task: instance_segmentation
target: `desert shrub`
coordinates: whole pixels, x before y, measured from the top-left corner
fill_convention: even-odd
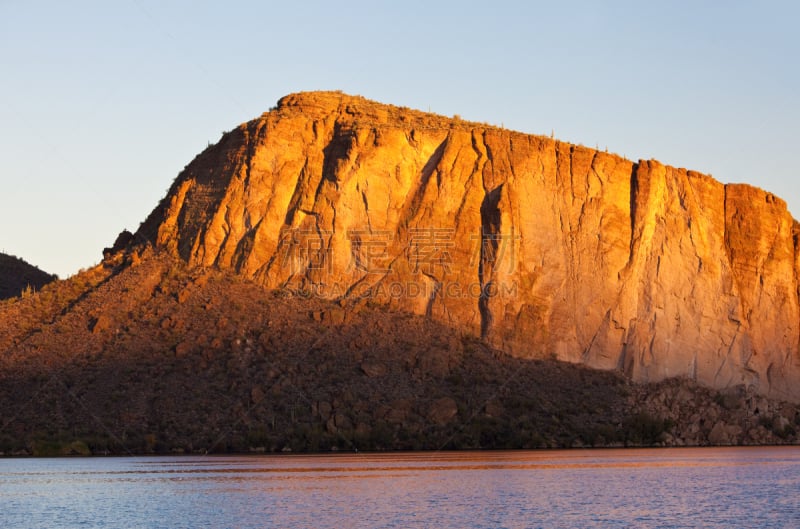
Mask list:
[[[763,414],[759,416],[759,418],[758,423],[765,428],[770,430],[773,428],[773,424],[774,422],[773,417]]]
[[[11,436],[3,433],[0,437],[0,451],[6,454],[10,454],[12,452],[20,450],[24,448],[24,444],[19,441]]]
[[[773,428],[773,433],[779,437],[783,439],[788,439],[796,436],[797,432],[796,428],[792,424],[788,424],[782,429],[776,428],[778,427]]]
[[[381,420],[372,426],[367,444],[370,450],[385,450],[394,448],[394,440],[395,436],[392,427],[386,422]]]
[[[714,400],[716,404],[723,408],[727,410],[733,410],[739,408],[741,405],[740,399],[734,394],[728,394],[718,393],[714,395]]]
[[[762,415],[759,419],[759,424],[772,432],[776,436],[785,440],[795,436],[797,433],[796,427],[792,424],[788,423],[782,426],[782,421],[780,421],[778,416],[770,416]]]
[[[645,412],[639,412],[625,419],[623,423],[623,437],[626,444],[630,443],[640,445],[653,445],[662,441],[664,435],[672,425],[670,421],[655,417]]]

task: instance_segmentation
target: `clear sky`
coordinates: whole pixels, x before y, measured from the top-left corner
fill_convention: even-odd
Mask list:
[[[338,89],[381,101],[542,134],[618,153],[634,160],[654,158],[668,164],[698,170],[725,182],[748,182],[783,197],[796,217],[800,215],[797,141],[800,137],[800,2],[706,2],[584,1],[558,2],[315,1],[291,2],[86,1],[61,2],[0,0],[0,249],[64,277],[98,262],[121,229],[134,230],[157,203],[179,171],[220,134],[268,109],[284,94],[303,90]]]

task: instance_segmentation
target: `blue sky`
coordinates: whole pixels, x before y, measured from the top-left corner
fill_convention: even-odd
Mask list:
[[[222,133],[270,108],[284,94],[303,90],[338,89],[381,101],[542,134],[615,152],[633,159],[651,159],[712,174],[722,182],[748,182],[785,198],[796,217],[800,215],[800,188],[795,160],[800,129],[800,30],[800,2],[433,2],[181,2],[175,1],[59,2],[0,0],[0,249],[64,277],[101,260],[101,253],[123,229],[135,230],[160,199],[180,169]]]

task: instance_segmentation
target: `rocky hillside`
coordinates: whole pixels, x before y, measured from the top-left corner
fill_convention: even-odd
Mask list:
[[[55,280],[56,276],[47,273],[17,257],[12,256],[0,253],[0,300],[16,297],[25,293],[29,294],[40,289],[45,285]]]
[[[49,285],[36,295],[0,304],[0,432],[0,453],[21,455],[169,453],[472,448],[529,448],[596,446],[796,443],[799,418],[797,406],[765,399],[744,388],[719,395],[685,380],[637,387],[619,373],[595,370],[557,361],[514,358],[490,348],[480,340],[426,317],[394,312],[378,303],[353,308],[288,290],[268,290],[259,284],[218,270],[190,267],[181,261],[147,250],[116,257],[71,279]]]
[[[307,93],[285,97],[274,110],[226,134],[189,164],[136,233],[123,232],[96,267],[0,303],[0,454],[63,454],[542,447],[798,443],[798,227],[778,198],[748,186],[725,186],[705,176],[648,162],[637,162],[548,139],[376,103],[338,93]]]
[[[169,252],[193,266],[217,266],[272,288],[287,287],[351,307],[368,301],[431,319],[475,336],[517,358],[551,358],[624,373],[634,381],[646,383],[683,376],[711,388],[724,389],[743,385],[771,397],[800,401],[800,329],[798,227],[780,198],[747,185],[724,185],[707,176],[651,161],[633,162],[611,154],[550,139],[386,105],[338,93],[318,92],[287,95],[273,110],[233,130],[188,165],[133,239]]]

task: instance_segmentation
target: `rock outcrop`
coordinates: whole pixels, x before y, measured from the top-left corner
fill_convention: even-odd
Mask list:
[[[771,397],[800,401],[800,334],[798,226],[780,198],[747,185],[724,185],[708,176],[652,161],[631,162],[619,156],[546,138],[380,104],[336,92],[314,92],[287,96],[271,111],[229,132],[190,163],[134,237],[176,254],[191,265],[214,266],[239,273],[271,288],[284,288],[338,301],[345,309],[372,302],[423,315],[481,337],[493,346],[522,358],[551,357],[603,369],[620,369],[639,383],[686,376],[714,389],[743,385]]]

